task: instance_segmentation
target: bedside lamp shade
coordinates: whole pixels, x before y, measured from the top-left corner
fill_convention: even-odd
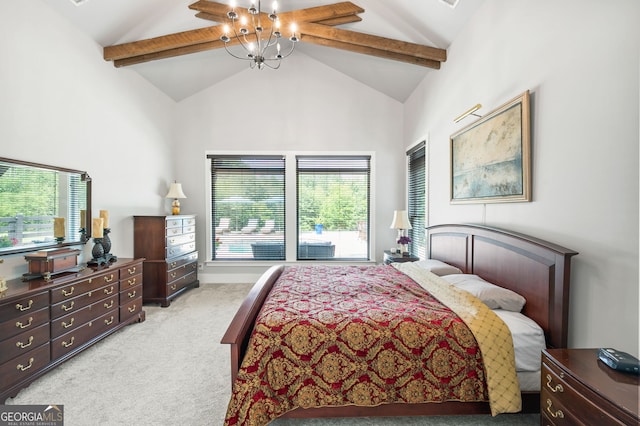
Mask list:
[[[171,183],[169,190],[165,198],[173,198],[174,200],[172,203],[172,215],[176,215],[180,214],[180,204],[179,199],[187,198],[182,189],[181,184],[174,181],[174,183]]]
[[[412,227],[408,217],[407,210],[395,210],[393,218],[390,228],[395,229],[401,230],[412,229]]]

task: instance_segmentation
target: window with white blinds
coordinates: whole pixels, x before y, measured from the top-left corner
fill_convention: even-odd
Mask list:
[[[370,156],[296,156],[297,182],[297,219],[298,245],[297,260],[365,260],[369,259],[370,167]]]
[[[426,145],[424,141],[410,149],[407,153],[408,167],[408,216],[413,228],[409,230],[409,235],[412,241],[410,245],[410,251],[412,255],[424,259],[426,258],[426,238],[425,234],[426,218]]]
[[[208,155],[211,162],[212,226],[212,259],[219,260],[285,260],[285,159],[281,156],[239,155]]]

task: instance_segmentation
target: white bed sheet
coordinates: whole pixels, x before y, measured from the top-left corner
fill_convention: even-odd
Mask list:
[[[496,309],[494,311],[507,325],[511,332],[513,338],[517,372],[526,372],[539,371],[541,367],[541,351],[546,348],[546,344],[543,331],[537,323],[521,313]]]

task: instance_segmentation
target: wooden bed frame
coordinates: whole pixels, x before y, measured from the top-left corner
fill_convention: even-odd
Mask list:
[[[548,347],[567,347],[570,275],[571,257],[579,253],[554,244],[514,232],[483,226],[450,224],[427,227],[428,258],[437,259],[458,267],[465,273],[472,273],[498,285],[511,289],[525,297],[526,303],[523,313],[536,321],[544,330]],[[442,403],[402,404],[388,404],[372,407],[347,406],[305,409],[299,408],[281,417],[299,418],[442,415],[476,414],[491,413],[488,402],[446,402]],[[241,364],[255,320],[264,301],[276,280],[284,269],[284,265],[276,265],[267,270],[256,283],[242,304],[228,328],[220,343],[231,344],[231,376],[233,384]],[[523,412],[539,412],[539,392],[522,392]]]

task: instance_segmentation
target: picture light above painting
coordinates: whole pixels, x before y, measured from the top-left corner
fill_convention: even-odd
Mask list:
[[[451,204],[523,202],[530,201],[531,188],[530,169],[531,138],[530,125],[530,102],[529,91],[526,91],[478,120],[450,136],[451,164]]]

